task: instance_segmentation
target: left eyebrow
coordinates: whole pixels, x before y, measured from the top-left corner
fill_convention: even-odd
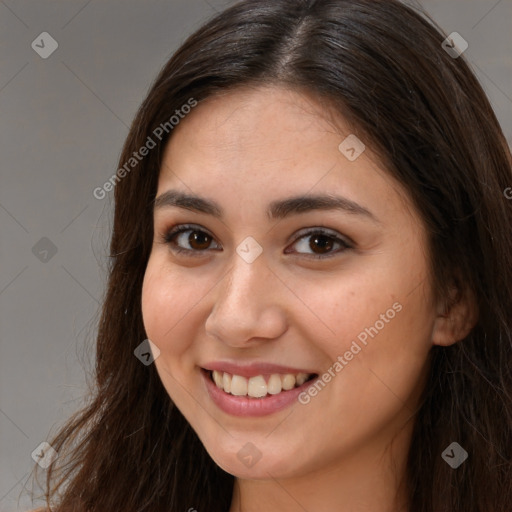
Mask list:
[[[371,211],[359,204],[345,197],[331,195],[301,195],[271,202],[266,212],[269,220],[282,219],[297,214],[301,214],[316,210],[336,210],[365,217],[374,222],[381,223]],[[210,215],[222,219],[224,215],[224,211],[220,205],[213,200],[175,190],[168,190],[156,198],[154,202],[154,210],[170,207],[176,207]]]

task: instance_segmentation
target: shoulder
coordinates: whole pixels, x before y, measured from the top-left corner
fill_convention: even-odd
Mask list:
[[[26,512],[46,512],[49,510],[45,507],[40,507],[42,508],[34,509]]]

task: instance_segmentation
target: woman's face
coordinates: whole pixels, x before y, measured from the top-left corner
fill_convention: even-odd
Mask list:
[[[241,89],[199,104],[176,128],[163,156],[154,215],[154,243],[144,279],[142,306],[146,335],[161,351],[154,364],[168,394],[189,422],[216,463],[231,474],[245,478],[291,477],[370,456],[378,459],[393,438],[413,414],[423,385],[436,317],[428,275],[426,232],[400,185],[384,171],[367,143],[365,151],[349,129],[341,118],[338,130],[327,120],[326,111],[310,97],[279,88]],[[200,197],[204,202],[185,200],[178,205],[169,192]],[[319,195],[338,199],[338,208],[313,199]],[[185,232],[164,238],[174,226],[183,227]],[[217,369],[218,388],[206,370]],[[306,373],[317,377],[303,383]]]

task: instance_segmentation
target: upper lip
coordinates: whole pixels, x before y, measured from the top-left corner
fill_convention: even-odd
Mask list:
[[[304,373],[310,375],[316,373],[307,369],[293,368],[291,367],[262,362],[258,363],[247,363],[243,364],[224,361],[215,361],[204,364],[202,368],[207,370],[223,372],[248,378],[260,375],[277,374],[293,374]]]

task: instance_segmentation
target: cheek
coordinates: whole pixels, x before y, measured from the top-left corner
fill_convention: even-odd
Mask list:
[[[147,335],[160,349],[163,355],[171,353],[179,353],[184,350],[187,338],[179,333],[190,321],[189,317],[197,300],[194,293],[194,288],[186,285],[184,277],[175,272],[171,273],[157,257],[152,256],[149,261],[144,278],[142,293],[142,312],[144,325]]]
[[[358,341],[362,348],[370,348],[370,341],[374,339],[385,340],[379,346],[386,346],[391,352],[403,345],[400,341],[406,339],[413,343],[415,339],[424,341],[424,335],[431,324],[431,316],[421,295],[424,291],[420,287],[411,294],[412,285],[418,281],[418,276],[408,276],[404,270],[394,272],[391,266],[385,268],[381,265],[370,265],[363,271],[346,271],[335,277],[329,276],[323,280],[317,279],[313,286],[310,280],[294,280],[293,291],[296,298],[296,318],[300,320],[300,325],[307,330],[303,336],[321,346],[332,361],[349,349],[353,341]]]
[[[171,272],[157,255],[152,255],[149,261],[144,278],[142,293],[142,309],[143,321],[147,337],[159,348],[160,354],[154,363],[162,383],[170,397],[180,410],[188,416],[191,408],[190,397],[186,390],[190,388],[189,378],[194,366],[194,362],[190,347],[193,337],[189,331],[198,323],[194,318],[194,307],[199,300],[194,293],[194,287],[186,286],[184,277],[178,272]],[[190,279],[185,280],[190,283]]]
[[[154,260],[150,258],[144,278],[142,292],[142,313],[145,330],[149,338],[160,346],[161,339],[167,322],[168,317],[165,313],[168,308],[166,305],[166,301],[172,298],[171,292],[172,288],[167,287],[164,279],[162,279],[162,272],[159,272],[155,265]]]
[[[409,261],[418,261],[416,265],[398,264],[394,257],[378,265],[368,265],[365,271],[348,273],[338,280],[313,287],[305,282],[300,296],[306,296],[309,310],[315,312],[316,322],[307,322],[307,339],[316,340],[333,365],[340,357],[344,360],[330,371],[337,376],[332,398],[336,397],[341,403],[364,402],[378,409],[386,403],[391,407],[401,404],[409,398],[421,380],[431,346],[431,338],[435,315],[430,305],[430,295],[425,266],[411,255]]]
[[[352,317],[346,316],[347,330],[342,343],[338,343],[337,350],[331,351],[332,361],[340,355],[343,359],[342,379],[337,379],[337,390],[335,394],[342,403],[365,403],[368,410],[381,411],[382,415],[394,414],[405,405],[414,410],[418,392],[421,388],[431,346],[432,322],[422,300],[422,292],[418,289],[418,293],[407,296],[397,294],[394,299],[385,301],[376,297],[371,307],[363,314],[354,313]]]

